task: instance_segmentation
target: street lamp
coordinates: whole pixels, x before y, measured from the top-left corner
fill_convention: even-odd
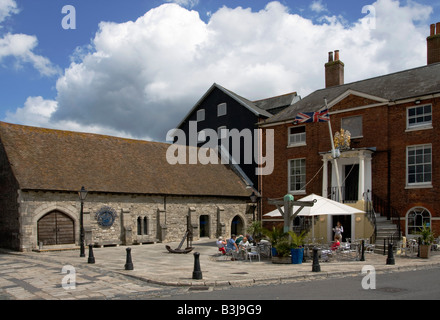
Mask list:
[[[85,257],[84,237],[83,215],[83,210],[84,200],[86,199],[88,191],[82,186],[81,190],[78,192],[79,198],[81,202],[80,222],[80,257]]]

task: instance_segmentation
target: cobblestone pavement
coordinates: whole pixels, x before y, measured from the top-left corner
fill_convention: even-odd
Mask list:
[[[100,268],[94,268],[84,264],[76,265],[74,270],[70,264],[63,265],[57,262],[50,262],[43,259],[27,258],[23,255],[9,254],[0,254],[0,300],[49,300],[114,299],[132,297],[154,298],[178,293],[184,289],[153,284]],[[70,281],[74,275],[75,282]]]
[[[396,272],[440,267],[440,254],[435,254],[429,259],[422,259],[414,257],[395,256],[395,264],[391,265],[387,264],[387,256],[371,253],[365,254],[366,261],[358,261],[354,259],[320,262],[320,272],[312,272],[312,260],[298,265],[286,265],[274,264],[265,258],[260,261],[232,261],[219,256],[213,240],[202,240],[194,243],[194,250],[188,254],[171,254],[165,248],[165,243],[131,246],[133,270],[125,270],[127,247],[121,246],[117,247],[93,248],[96,264],[88,264],[88,249],[85,258],[79,258],[79,250],[22,253],[0,250],[0,300],[22,300],[115,299],[138,299],[165,298],[171,295],[184,294],[190,290],[223,290],[231,287],[278,284],[290,282],[360,275],[365,265],[373,266],[376,272]],[[195,258],[194,252],[199,252],[202,279],[192,280]],[[171,248],[178,247],[173,242]]]

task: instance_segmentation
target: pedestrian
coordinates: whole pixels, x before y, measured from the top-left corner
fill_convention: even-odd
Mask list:
[[[342,234],[344,231],[343,232],[343,227],[339,221],[338,220],[336,227],[332,229],[335,233],[335,240],[336,242],[336,237],[338,237],[338,240],[342,240]]]

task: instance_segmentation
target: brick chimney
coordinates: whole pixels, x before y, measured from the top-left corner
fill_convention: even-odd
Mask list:
[[[430,27],[430,36],[427,37],[427,63],[428,65],[434,63],[440,62],[440,22],[435,23],[437,24],[431,24]]]
[[[329,52],[328,61],[325,65],[325,88],[344,84],[344,63],[339,60],[339,50],[334,50],[334,60],[333,57],[333,52]]]

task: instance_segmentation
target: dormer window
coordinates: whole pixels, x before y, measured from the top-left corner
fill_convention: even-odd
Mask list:
[[[197,122],[204,121],[205,119],[205,109],[201,109],[197,111]]]
[[[217,114],[219,117],[227,114],[227,105],[226,103],[222,103],[217,106]]]

